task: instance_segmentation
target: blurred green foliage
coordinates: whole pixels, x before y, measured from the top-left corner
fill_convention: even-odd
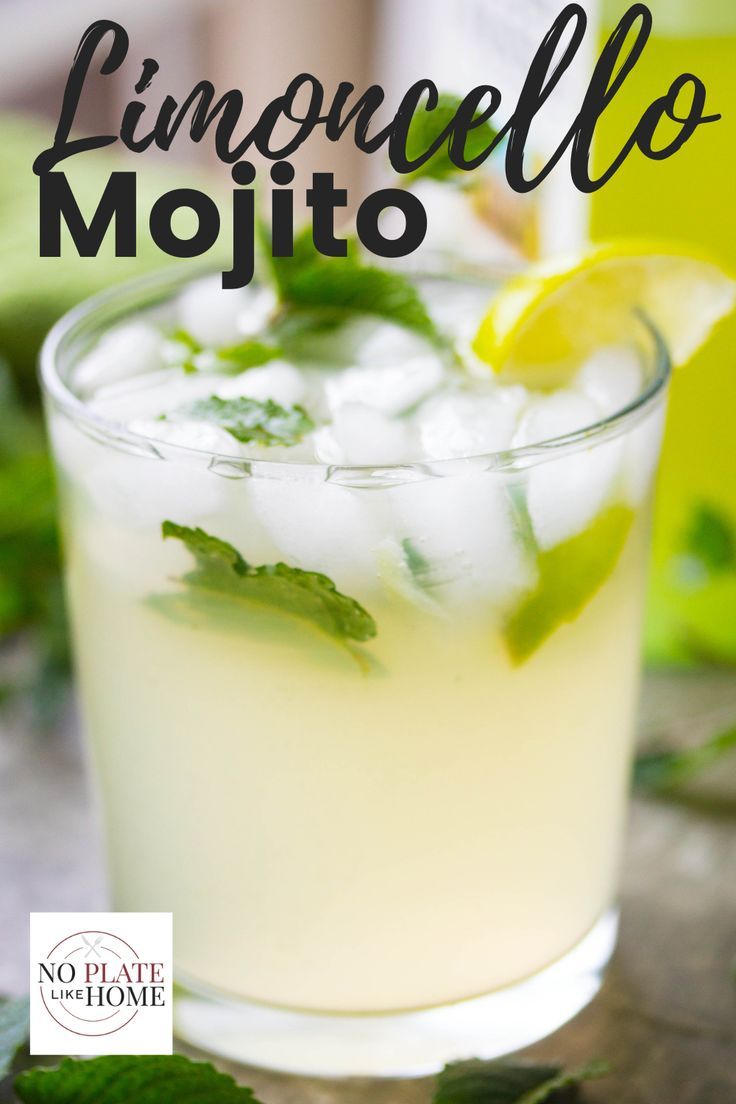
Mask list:
[[[0,702],[26,692],[39,719],[52,718],[68,669],[68,646],[64,619],[52,471],[45,442],[36,377],[37,356],[46,332],[65,311],[101,288],[172,262],[151,243],[145,224],[151,204],[161,193],[181,184],[212,189],[210,178],[160,162],[158,166],[98,151],[61,163],[83,214],[89,220],[111,171],[135,168],[137,176],[139,230],[137,258],[115,258],[111,234],[96,258],[79,258],[65,229],[60,259],[38,257],[38,180],[32,170],[33,159],[51,142],[52,128],[29,117],[0,117]],[[23,641],[24,662],[17,663],[18,641]]]

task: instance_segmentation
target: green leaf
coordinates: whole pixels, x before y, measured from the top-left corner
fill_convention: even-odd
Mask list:
[[[180,368],[189,373],[197,371],[197,357],[203,350],[203,346],[186,330],[178,328],[169,335],[164,346],[164,358],[169,367]]]
[[[736,751],[736,726],[711,737],[698,746],[679,750],[662,751],[642,754],[637,757],[634,768],[634,785],[638,790],[649,793],[662,793],[670,791],[687,782],[728,754]]]
[[[585,1081],[603,1076],[608,1072],[607,1064],[596,1062],[567,1073],[558,1065],[502,1060],[487,1060],[473,1059],[448,1065],[438,1076],[432,1104],[541,1104],[575,1099],[579,1085]]]
[[[196,569],[184,576],[182,581],[196,591],[203,591],[269,607],[305,621],[329,636],[343,643],[350,641],[364,642],[376,636],[376,625],[370,614],[355,600],[339,592],[332,581],[325,575],[279,563],[255,567],[249,564],[233,546],[198,528],[194,529],[166,520],[162,527],[162,537],[181,540],[196,559]]]
[[[431,111],[417,111],[412,118],[408,131],[406,148],[408,159],[415,160],[431,147],[434,141],[453,119],[461,103],[461,98],[444,93],[439,96],[437,107]],[[428,161],[408,175],[407,179],[411,181],[424,177],[440,181],[466,175],[465,171],[457,168],[449,158],[449,139],[437,151]],[[464,157],[470,161],[480,155],[496,137],[498,131],[487,121],[468,132],[465,143]],[[476,113],[475,118],[479,117],[480,113]]]
[[[261,237],[264,254],[280,299],[287,302],[291,299],[291,289],[295,280],[305,271],[318,264],[338,262],[342,258],[325,258],[314,246],[312,227],[308,223],[294,234],[292,257],[277,257],[272,255],[268,226],[264,223],[260,223]],[[346,238],[348,255],[356,259],[357,245],[355,237]]]
[[[257,337],[248,338],[230,345],[206,350],[192,334],[181,328],[176,330],[168,337],[165,348],[166,359],[170,367],[180,367],[189,372],[195,372],[200,370],[239,373],[264,364],[282,355],[282,349],[277,345]]]
[[[402,274],[365,263],[361,260],[355,239],[348,239],[348,255],[344,257],[325,257],[318,252],[313,244],[311,226],[295,236],[293,258],[269,258],[269,264],[282,307],[281,313],[275,321],[272,332],[279,340],[287,333],[289,325],[304,329],[305,323],[322,328],[337,325],[357,315],[374,315],[410,329],[434,344],[445,348],[447,342],[431,318],[413,282]],[[287,322],[293,314],[302,321]]]
[[[710,572],[717,573],[736,568],[736,531],[731,525],[728,518],[716,509],[703,503],[695,509],[685,536],[685,552],[701,562]]]
[[[365,314],[378,316],[415,332],[434,344],[443,346],[445,342],[427,311],[414,284],[401,274],[376,267],[360,264],[349,258],[326,258],[296,275],[289,288],[289,302],[292,307],[312,310],[320,308],[336,321],[343,321],[354,315]]]
[[[0,1080],[6,1076],[10,1070],[18,1050],[27,1042],[29,1035],[29,1004],[28,997],[0,1001]]]
[[[177,409],[173,417],[183,416],[212,423],[227,431],[240,442],[252,442],[264,445],[279,445],[290,446],[297,443],[314,428],[314,422],[300,405],[283,407],[270,399],[262,401],[243,396],[231,399],[223,399],[213,396],[207,399],[199,400]],[[167,420],[172,420],[172,416],[165,416]]]
[[[401,541],[401,546],[404,553],[406,564],[413,578],[418,585],[422,586],[426,585],[428,573],[432,570],[429,562],[411,539],[406,538]]]
[[[203,350],[202,344],[188,331],[183,328],[179,327],[171,333],[169,340],[186,348],[188,352],[196,354]]]
[[[611,574],[622,552],[635,515],[629,507],[616,504],[600,514],[586,530],[548,550],[538,552],[538,579],[535,589],[523,599],[507,621],[505,628],[506,643],[513,662],[518,665],[531,656],[561,624],[574,620]]]
[[[218,362],[217,369],[221,370],[226,366],[231,370],[240,372],[263,365],[282,356],[282,350],[278,345],[266,343],[265,341],[255,338],[250,338],[237,344],[219,348],[216,352]]]
[[[16,1094],[24,1104],[184,1104],[258,1104],[251,1089],[237,1085],[233,1078],[217,1070],[210,1063],[193,1061],[181,1055],[162,1056],[108,1056],[85,1060],[64,1059],[56,1069],[35,1068],[20,1074],[15,1081]]]

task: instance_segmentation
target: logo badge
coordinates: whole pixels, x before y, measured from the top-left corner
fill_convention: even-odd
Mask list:
[[[30,917],[30,980],[31,1014],[30,1054],[39,1055],[172,1054],[172,913],[32,913]]]

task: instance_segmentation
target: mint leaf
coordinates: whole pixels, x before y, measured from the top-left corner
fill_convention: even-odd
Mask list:
[[[29,1035],[29,1004],[28,997],[17,999],[0,1001],[0,1079],[4,1078],[11,1069],[16,1053],[27,1042]]]
[[[427,580],[427,576],[431,569],[430,563],[419,550],[411,539],[406,538],[401,541],[401,546],[403,550],[407,566],[414,580],[421,586],[426,585]]]
[[[281,312],[275,321],[272,332],[280,340],[288,330],[290,316],[307,314],[307,322],[321,327],[337,325],[356,315],[374,315],[410,329],[434,344],[444,347],[447,341],[436,327],[413,283],[402,274],[365,263],[361,260],[355,238],[348,239],[348,253],[346,257],[324,257],[314,247],[311,227],[307,227],[294,237],[294,255],[290,258],[267,258],[281,304]]]
[[[320,254],[314,245],[312,227],[307,224],[294,234],[292,257],[272,256],[269,229],[266,223],[260,223],[260,233],[263,252],[279,297],[282,302],[288,302],[291,298],[291,289],[295,280],[305,271],[318,264],[338,262],[343,258],[327,258]],[[355,237],[346,238],[348,254],[354,258],[357,252],[357,242]]]
[[[437,1087],[433,1097],[433,1104],[541,1104],[564,1100],[571,1101],[577,1097],[577,1088],[585,1081],[603,1076],[609,1069],[604,1063],[596,1062],[567,1073],[558,1065],[503,1060],[487,1060],[473,1059],[447,1065],[437,1078]]]
[[[357,314],[375,315],[412,330],[436,345],[445,344],[413,284],[399,273],[361,264],[349,258],[325,258],[296,275],[289,287],[289,301],[292,307],[313,309],[320,308],[333,320],[341,321]]]
[[[282,355],[282,349],[277,345],[268,343],[256,338],[250,338],[239,343],[219,348],[216,352],[217,360],[222,363],[217,365],[217,370],[221,370],[225,367],[239,372],[263,365]]]
[[[574,620],[611,574],[623,549],[634,518],[634,513],[629,507],[618,504],[610,507],[598,516],[585,531],[547,550],[539,552],[537,559],[538,579],[536,586],[522,601],[509,618],[505,627],[506,644],[513,662],[517,664],[527,660],[561,624]]]
[[[251,1089],[237,1085],[233,1078],[217,1070],[210,1063],[193,1061],[181,1055],[162,1056],[108,1056],[85,1060],[64,1059],[56,1069],[37,1068],[21,1073],[15,1080],[15,1091],[23,1104],[183,1104],[258,1104]]]
[[[433,111],[415,111],[408,130],[406,147],[408,159],[414,160],[425,152],[452,120],[461,103],[461,99],[453,95],[444,93],[439,96],[437,105]],[[437,151],[428,161],[407,176],[408,181],[412,181],[422,177],[442,181],[466,175],[464,170],[458,169],[449,158],[449,139]],[[487,121],[468,132],[465,142],[464,157],[470,161],[480,155],[490,144],[497,135],[495,128]],[[481,114],[476,113],[475,119]]]
[[[688,781],[727,754],[736,751],[736,726],[711,737],[698,746],[679,750],[662,751],[642,754],[637,757],[634,768],[634,785],[638,790],[649,793],[663,793],[673,789]]]
[[[702,503],[696,507],[685,536],[685,552],[700,561],[710,572],[718,573],[736,568],[736,531],[731,525],[728,518],[708,504]]]
[[[255,567],[249,564],[233,546],[199,529],[189,528],[167,520],[162,525],[162,537],[179,539],[195,557],[196,569],[183,577],[183,582],[194,589],[224,596],[228,598],[267,606],[308,622],[327,635],[341,642],[353,641],[364,642],[376,636],[376,625],[370,614],[355,600],[339,592],[332,581],[325,575],[279,563]]]
[[[231,399],[222,399],[212,395],[209,399],[197,400],[178,409],[174,414],[212,423],[227,431],[239,441],[246,443],[253,442],[258,444],[291,446],[297,443],[314,428],[314,422],[300,405],[283,407],[270,399],[264,401],[242,396]],[[165,416],[166,420],[172,420],[170,416]]]
[[[197,371],[197,357],[203,350],[203,346],[186,330],[179,328],[172,332],[168,337],[164,346],[164,357],[166,362],[170,367],[181,368],[185,371],[191,373]]]
[[[189,373],[201,370],[237,373],[262,365],[282,355],[282,350],[277,344],[261,338],[247,338],[234,344],[213,349],[207,349],[189,332],[180,328],[169,335],[164,348],[165,358],[169,366],[182,368]]]

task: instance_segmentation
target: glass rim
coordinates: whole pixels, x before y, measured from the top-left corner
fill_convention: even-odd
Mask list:
[[[189,264],[170,265],[160,270],[117,283],[79,303],[60,318],[49,331],[40,349],[38,374],[43,392],[60,410],[90,436],[117,449],[162,460],[201,461],[208,459],[210,468],[221,468],[221,474],[265,475],[272,478],[310,476],[321,472],[328,481],[370,486],[375,480],[420,478],[430,475],[448,475],[481,465],[483,470],[516,470],[596,445],[623,433],[645,417],[663,396],[673,368],[667,344],[651,320],[641,310],[632,310],[632,318],[651,341],[654,372],[633,400],[606,416],[567,433],[529,445],[462,456],[429,458],[369,464],[331,464],[314,460],[267,459],[242,452],[225,453],[173,443],[134,432],[123,424],[93,411],[87,402],[77,396],[61,375],[58,361],[67,344],[107,309],[119,304],[129,306],[109,319],[110,325],[131,317],[137,311],[163,303],[188,282],[219,271],[211,266]],[[418,278],[466,278],[491,284],[520,271],[515,265],[491,264],[470,266],[467,273],[456,265],[448,271],[418,268],[410,273]],[[148,293],[151,299],[138,301]]]

